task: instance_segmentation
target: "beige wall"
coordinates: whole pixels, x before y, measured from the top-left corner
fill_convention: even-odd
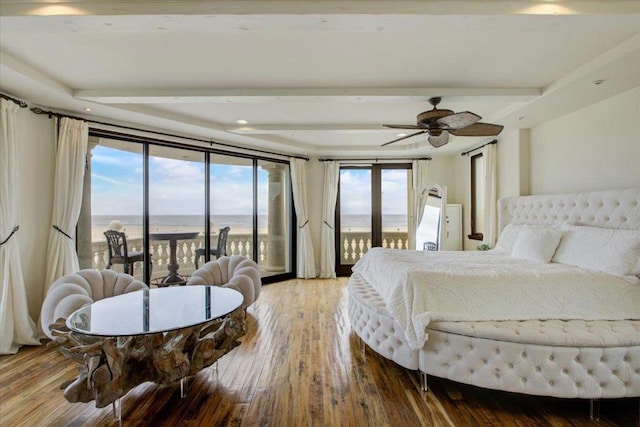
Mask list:
[[[20,221],[20,229],[17,236],[20,247],[20,255],[27,294],[30,315],[34,321],[38,320],[45,289],[46,266],[48,238],[51,225],[51,217],[53,196],[55,160],[55,121],[43,115],[35,115],[27,109],[20,109],[17,114],[18,136],[19,141],[17,154],[19,167],[18,183],[15,190],[18,195],[18,209]]]
[[[541,194],[640,186],[640,87],[572,113],[535,127],[531,129],[531,194]]]

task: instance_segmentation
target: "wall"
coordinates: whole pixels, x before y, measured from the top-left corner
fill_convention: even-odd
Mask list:
[[[19,167],[18,183],[15,190],[19,194],[18,209],[20,221],[20,229],[17,235],[20,248],[20,256],[27,294],[30,315],[34,321],[38,321],[41,305],[44,297],[48,238],[51,225],[51,217],[53,198],[55,159],[55,121],[43,115],[35,115],[27,109],[20,109],[17,114],[18,136],[19,141],[17,154]]]
[[[605,100],[591,106],[540,125],[531,129],[531,194],[540,194],[595,190],[636,186],[640,186],[640,87]]]

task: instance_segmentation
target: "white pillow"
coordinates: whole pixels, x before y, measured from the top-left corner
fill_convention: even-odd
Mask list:
[[[511,254],[516,241],[520,232],[524,226],[521,224],[516,224],[508,223],[503,229],[501,233],[495,246],[495,250],[499,250],[509,255]]]
[[[521,258],[540,263],[549,263],[553,257],[562,237],[562,231],[553,228],[524,226],[520,232],[513,248],[512,255],[514,257]]]
[[[600,271],[619,276],[628,276],[640,273],[639,269],[640,249],[640,230],[609,229],[596,227],[568,225],[563,227],[565,229],[563,237],[553,258],[554,262],[561,263],[588,269]]]

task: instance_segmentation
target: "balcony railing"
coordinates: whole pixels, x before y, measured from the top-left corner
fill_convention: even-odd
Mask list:
[[[372,246],[370,233],[366,232],[359,232],[343,231],[341,245],[341,264],[353,264],[359,260]],[[382,247],[387,248],[408,249],[408,231],[397,231],[395,232],[383,232],[382,237]]]
[[[370,235],[365,232],[342,232],[343,239],[341,243],[341,253],[342,263],[351,264],[357,262],[371,247]],[[189,277],[195,270],[195,249],[204,248],[204,241],[203,236],[199,236],[195,239],[178,241],[176,255],[179,266],[179,274]],[[169,251],[169,241],[150,241],[150,250],[153,264],[152,279],[160,278],[168,275]],[[229,234],[227,244],[227,255],[242,255],[252,258],[253,249],[252,245],[253,235],[249,233],[245,234]],[[107,241],[92,241],[92,259],[93,269],[103,270],[108,262]],[[384,232],[382,246],[391,248],[408,249],[408,235],[406,231]],[[258,264],[264,266],[268,256],[268,234],[259,234],[258,239]],[[142,237],[129,237],[127,241],[129,251],[142,251]],[[139,262],[134,268],[134,276],[142,280],[142,266]],[[116,265],[111,268],[121,271],[122,265]],[[204,264],[204,257],[199,260],[200,267]]]

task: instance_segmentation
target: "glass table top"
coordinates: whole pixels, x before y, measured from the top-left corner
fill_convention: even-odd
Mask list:
[[[198,325],[225,316],[241,306],[243,299],[242,294],[232,289],[213,286],[180,286],[137,291],[103,299],[84,306],[68,317],[66,324],[69,329],[82,334],[100,336],[129,336],[163,332]]]

